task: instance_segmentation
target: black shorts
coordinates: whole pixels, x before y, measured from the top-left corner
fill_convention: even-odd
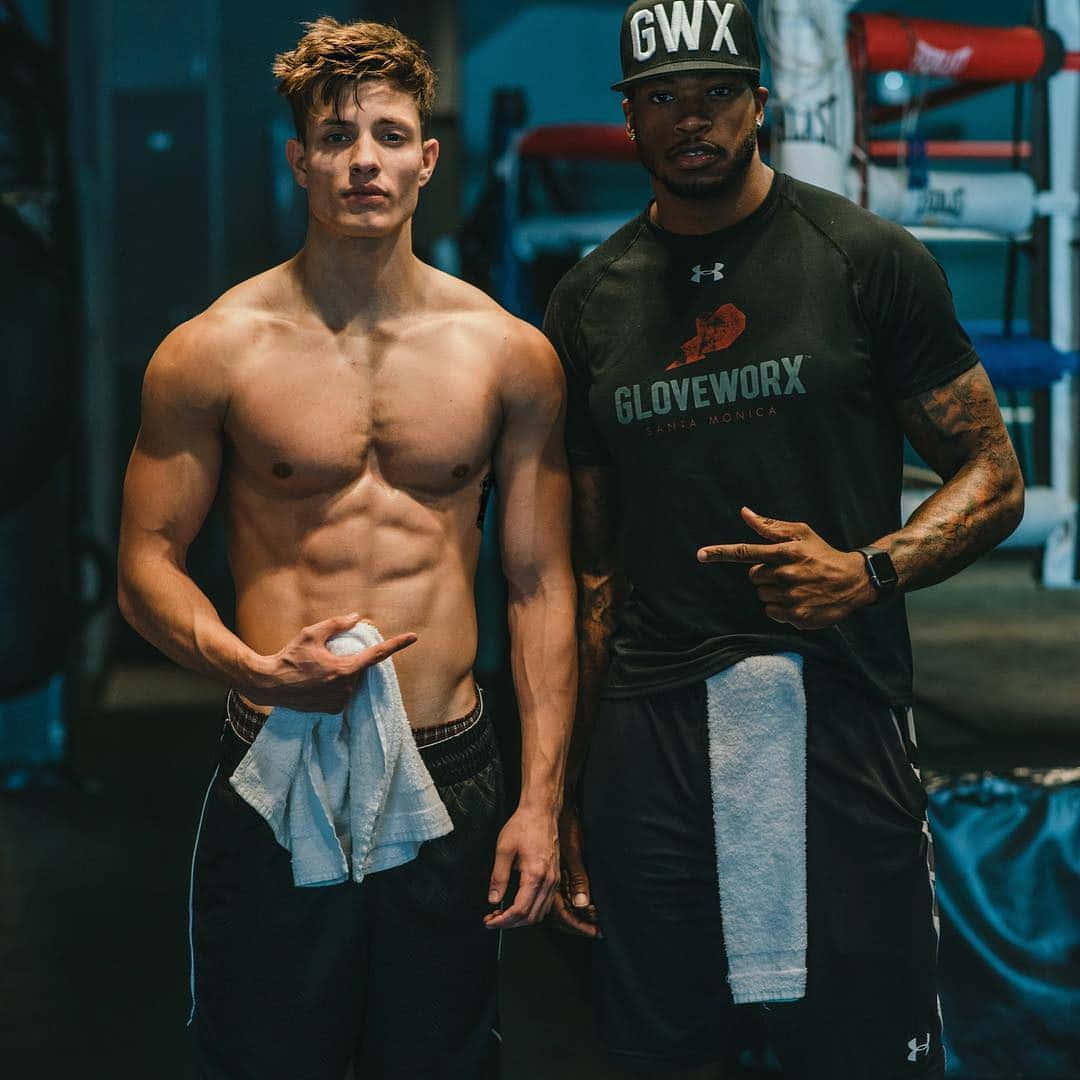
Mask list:
[[[341,1080],[351,1059],[358,1080],[492,1080],[498,1075],[497,964],[499,935],[483,926],[496,840],[502,822],[503,780],[491,720],[483,715],[466,732],[421,748],[422,756],[455,825],[452,834],[424,843],[414,861],[367,876],[362,883],[309,888],[293,886],[289,853],[276,842],[267,823],[232,788],[227,780],[249,747],[226,722],[219,766],[207,794],[193,861],[191,918],[193,1029],[200,1078],[211,1080]]]
[[[729,992],[716,870],[704,684],[642,697],[605,701],[593,735],[583,788],[586,860],[603,936],[596,946],[597,1008],[601,1032],[616,1062],[631,1070],[689,1067],[726,1059],[746,1027],[763,1025],[789,1080],[886,1080],[945,1076],[936,985],[937,920],[926,797],[916,769],[914,729],[909,710],[895,710],[808,659],[804,673],[808,712],[807,799],[808,987],[805,999],[789,1004],[734,1006]]]

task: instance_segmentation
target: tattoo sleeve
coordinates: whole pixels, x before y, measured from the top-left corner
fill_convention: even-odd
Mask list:
[[[613,469],[597,467],[576,467],[572,470],[573,488],[573,559],[578,592],[578,627],[579,689],[575,723],[567,767],[567,792],[574,793],[580,779],[607,668],[609,644],[622,591],[622,577],[618,565],[615,540],[617,521],[616,491]]]
[[[992,386],[981,364],[948,383],[897,404],[899,422],[914,448],[943,478],[943,486],[921,504],[902,529],[874,543],[889,550],[904,589],[922,588],[948,578],[1002,541],[1017,527],[1023,512],[1023,484],[1017,459],[1003,422]]]

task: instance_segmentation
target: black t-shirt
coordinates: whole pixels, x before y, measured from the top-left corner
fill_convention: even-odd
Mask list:
[[[768,620],[742,564],[698,564],[695,551],[705,544],[760,540],[739,517],[743,504],[768,517],[807,523],[831,545],[850,552],[900,526],[902,437],[892,405],[950,380],[978,362],[971,343],[957,321],[944,273],[923,245],[904,231],[832,193],[778,174],[763,205],[728,230],[694,237],[670,234],[649,221],[647,212],[629,222],[566,274],[551,296],[544,327],[564,363],[568,381],[568,450],[571,464],[613,466],[617,473],[622,561],[631,587],[613,637],[607,694],[629,696],[696,682],[750,655],[791,649],[818,656],[862,677],[889,702],[906,703],[911,699],[911,656],[903,597],[861,609],[832,629],[802,631]]]

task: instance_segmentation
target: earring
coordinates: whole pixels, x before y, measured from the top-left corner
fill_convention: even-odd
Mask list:
[[[629,128],[627,132],[630,141],[636,141],[637,135],[636,137],[636,132],[633,128]]]

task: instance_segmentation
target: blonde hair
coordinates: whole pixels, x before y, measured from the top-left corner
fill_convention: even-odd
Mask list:
[[[384,78],[412,96],[418,108],[422,128],[426,127],[434,105],[436,76],[427,55],[420,45],[393,26],[371,21],[361,21],[345,24],[329,16],[323,16],[312,22],[303,24],[306,32],[294,49],[275,56],[272,71],[278,80],[278,90],[289,102],[299,140],[305,141],[306,125],[318,102],[339,108],[348,93],[355,94],[360,81]]]

